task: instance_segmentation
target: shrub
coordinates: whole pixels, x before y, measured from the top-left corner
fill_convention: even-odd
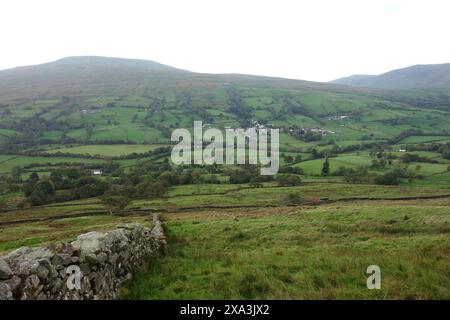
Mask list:
[[[299,176],[291,174],[281,174],[277,176],[276,181],[277,181],[279,186],[284,186],[282,187],[289,186],[296,186],[301,184],[301,179]]]
[[[300,204],[301,202],[301,197],[299,193],[291,193],[286,196],[286,202],[289,204]]]

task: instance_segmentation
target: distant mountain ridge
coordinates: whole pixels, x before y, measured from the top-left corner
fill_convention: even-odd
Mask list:
[[[355,75],[326,83],[271,77],[237,74],[210,74],[193,72],[173,67],[149,60],[130,59],[95,56],[78,56],[64,58],[51,62],[37,65],[18,67],[0,71],[0,103],[57,97],[119,96],[130,95],[151,96],[166,90],[184,90],[222,88],[235,84],[256,87],[264,87],[290,89],[337,90],[341,91],[372,90],[371,88],[388,89],[404,89],[438,87],[450,88],[450,64],[426,65],[419,65],[391,71],[378,76],[370,75]]]
[[[339,84],[358,87],[364,87],[386,89],[408,89],[419,88],[442,87],[450,87],[450,63],[444,64],[416,65],[400,69],[393,70],[379,75],[354,75],[347,77],[337,79],[329,82],[335,84]]]
[[[233,83],[245,83],[251,85],[262,85],[278,87],[304,87],[327,88],[336,86],[330,84],[261,76],[234,74],[208,74],[192,72],[176,68],[148,60],[103,57],[99,56],[80,56],[63,58],[56,61],[37,65],[20,67],[0,71],[0,102],[41,98],[68,96],[76,97],[81,96],[122,95],[144,95],[151,94],[159,90],[178,88],[223,87]]]

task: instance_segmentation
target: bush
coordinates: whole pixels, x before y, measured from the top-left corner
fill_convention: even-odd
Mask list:
[[[376,177],[374,181],[376,183],[374,184],[387,185],[399,185],[400,181],[399,176],[397,173],[393,172],[389,172],[381,176]]]
[[[299,176],[291,174],[282,174],[277,176],[276,180],[279,186],[284,186],[282,187],[289,186],[296,186],[301,184],[301,179]]]
[[[301,202],[301,197],[299,193],[291,193],[286,196],[286,202],[289,204],[300,204]]]
[[[122,210],[130,203],[130,199],[128,197],[122,196],[112,195],[108,193],[105,194],[105,195],[101,197],[102,201],[109,210],[111,215],[113,211],[114,210]]]

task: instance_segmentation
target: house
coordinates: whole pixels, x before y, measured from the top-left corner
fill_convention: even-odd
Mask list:
[[[100,169],[94,169],[92,172],[93,175],[102,175],[102,170]]]

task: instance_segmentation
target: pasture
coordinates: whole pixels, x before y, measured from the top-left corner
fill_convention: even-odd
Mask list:
[[[123,292],[126,298],[135,299],[446,299],[450,298],[450,280],[448,272],[450,265],[448,199],[423,201],[379,201],[339,203],[315,207],[291,207],[239,210],[213,210],[164,214],[170,246],[166,257],[152,261],[147,270],[138,273]],[[382,282],[381,290],[367,290],[366,285],[366,268],[373,264],[381,266]]]

